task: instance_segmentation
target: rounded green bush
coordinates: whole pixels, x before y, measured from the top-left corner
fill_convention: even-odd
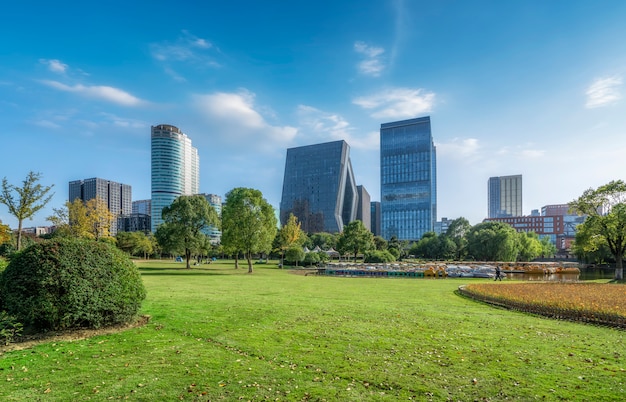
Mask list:
[[[86,240],[60,238],[33,245],[14,256],[5,270],[0,275],[0,299],[5,310],[14,316],[28,328],[35,330],[54,330],[74,328],[94,328],[130,322],[135,318],[146,295],[146,291],[136,266],[124,253],[106,243]]]

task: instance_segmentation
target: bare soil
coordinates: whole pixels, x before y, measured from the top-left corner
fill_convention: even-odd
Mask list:
[[[62,331],[52,331],[44,333],[26,335],[16,339],[8,345],[0,345],[0,354],[12,351],[27,349],[42,343],[52,342],[73,341],[81,340],[100,335],[106,335],[121,332],[128,329],[140,327],[148,323],[151,317],[147,315],[142,315],[134,322],[96,329],[78,329]]]

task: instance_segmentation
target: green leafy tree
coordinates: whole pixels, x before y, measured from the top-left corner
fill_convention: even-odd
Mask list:
[[[447,229],[446,234],[455,244],[456,248],[455,255],[455,260],[461,260],[465,258],[467,254],[467,234],[471,228],[469,221],[465,217],[461,217],[452,221]]]
[[[580,247],[592,251],[603,244],[607,245],[616,262],[615,280],[623,280],[623,259],[626,248],[626,183],[621,180],[616,180],[595,189],[588,189],[578,198],[570,203],[570,208],[576,213],[587,216],[584,222],[578,226],[577,230],[583,232],[585,236],[577,237],[576,242],[581,242]]]
[[[227,194],[222,210],[222,244],[229,249],[244,253],[248,263],[248,272],[253,273],[252,257],[254,253],[270,253],[272,244],[277,232],[277,221],[274,209],[264,198],[259,190],[239,187],[232,190]]]
[[[30,219],[49,202],[53,194],[48,195],[53,186],[42,186],[39,182],[41,175],[40,173],[35,173],[31,171],[23,182],[22,188],[8,183],[6,176],[2,182],[2,191],[0,194],[0,203],[4,204],[8,207],[10,214],[14,216],[18,221],[17,242],[17,250],[20,251],[22,244],[22,227],[24,219]]]
[[[392,236],[388,243],[387,250],[394,255],[397,260],[408,257],[408,250],[410,249],[408,241],[404,240],[399,240],[396,236]]]
[[[308,236],[310,242],[307,242],[307,246],[312,249],[318,246],[323,250],[327,250],[331,248],[336,248],[337,244],[337,237],[333,234],[326,232],[318,232]]]
[[[338,251],[342,254],[346,254],[350,253],[354,255],[355,262],[359,253],[363,253],[374,248],[373,234],[368,230],[360,220],[356,220],[349,223],[345,227],[339,238],[338,245],[337,243]]]
[[[373,240],[374,242],[375,249],[379,251],[387,250],[388,246],[388,244],[386,240],[381,236],[374,236]]]
[[[106,202],[100,198],[97,197],[85,202],[78,198],[72,201],[67,201],[63,208],[53,208],[53,215],[46,219],[58,228],[56,230],[58,236],[65,236],[88,239],[101,239],[110,237],[110,231],[114,217],[108,208]]]
[[[535,232],[519,232],[518,235],[518,240],[519,244],[518,251],[518,261],[530,261],[540,256],[543,249],[541,242],[538,236]]]
[[[164,223],[158,226],[155,235],[159,243],[164,250],[175,253],[179,252],[185,254],[186,264],[186,268],[189,269],[192,253],[197,251],[201,247],[207,236],[204,232],[211,226],[219,226],[219,218],[215,210],[203,196],[197,195],[190,196],[181,196],[175,199],[171,205],[163,208],[162,216]]]
[[[304,250],[299,246],[295,245],[286,250],[286,257],[287,261],[294,263],[297,267],[299,265],[297,264],[305,259],[305,254]]]
[[[543,236],[540,238],[541,248],[542,248],[541,253],[542,258],[550,258],[555,256],[557,251],[556,246],[551,242],[549,237],[547,236]]]
[[[467,234],[468,246],[467,244],[468,256],[476,260],[485,261],[516,261],[518,250],[518,239],[517,232],[509,225],[503,222],[491,221],[486,221],[478,224],[472,227]]]
[[[301,224],[295,215],[290,214],[287,221],[278,232],[277,236],[280,250],[281,252],[281,267],[284,262],[285,251],[292,247],[297,246],[302,247],[306,239],[306,234],[301,229]]]

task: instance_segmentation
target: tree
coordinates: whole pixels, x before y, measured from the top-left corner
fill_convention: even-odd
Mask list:
[[[382,251],[387,250],[388,246],[388,244],[386,240],[380,236],[374,236],[373,241],[374,241],[375,249],[379,251]]]
[[[397,260],[400,260],[408,255],[407,253],[409,246],[408,241],[404,240],[399,240],[396,236],[392,236],[388,243],[387,250],[394,255]]]
[[[338,245],[337,243],[338,250],[341,254],[352,253],[354,256],[355,261],[359,253],[363,253],[374,248],[373,235],[364,225],[361,220],[356,220],[349,223],[345,227],[339,238]]]
[[[476,260],[485,261],[516,261],[518,250],[517,232],[509,225],[503,222],[491,221],[486,221],[478,224],[472,227],[467,234],[468,246],[467,244],[468,256]]]
[[[24,219],[30,219],[49,202],[53,194],[47,195],[54,185],[43,187],[39,182],[41,174],[30,171],[23,182],[23,186],[19,187],[9,184],[5,176],[2,182],[2,191],[0,194],[0,203],[4,204],[8,207],[10,214],[14,216],[18,221],[17,242],[17,250],[21,250],[22,240],[22,227]]]
[[[306,238],[306,234],[301,229],[301,224],[295,215],[290,214],[287,221],[278,232],[278,238],[279,248],[281,251],[281,267],[284,263],[284,259],[285,251],[292,247],[297,246],[301,248]]]
[[[456,245],[456,254],[455,256],[456,260],[460,260],[464,259],[467,253],[467,240],[466,236],[471,228],[469,221],[465,217],[461,217],[452,221],[447,229],[446,234]]]
[[[337,236],[331,233],[325,232],[320,232],[312,234],[307,238],[309,238],[308,245],[310,249],[314,249],[317,245],[323,250],[327,250],[331,248],[336,248],[337,244]]]
[[[302,247],[295,245],[286,250],[286,257],[289,262],[294,262],[297,268],[299,262],[304,260],[305,258],[305,253]]]
[[[164,208],[162,212],[163,222],[157,229],[155,235],[157,240],[164,250],[175,253],[179,252],[185,254],[186,264],[186,268],[190,269],[190,260],[193,252],[197,251],[201,247],[207,236],[204,232],[211,226],[219,226],[219,218],[215,210],[203,196],[199,195],[193,195],[191,196],[181,196],[175,199],[172,204]]]
[[[518,249],[518,261],[530,261],[540,256],[543,248],[540,240],[538,236],[535,232],[519,232],[518,235],[519,248]]]
[[[544,236],[540,238],[541,248],[542,248],[541,253],[542,258],[550,258],[555,256],[557,251],[556,246],[551,242],[549,237],[548,236]]]
[[[228,192],[222,210],[222,236],[221,240],[225,247],[236,252],[243,252],[248,262],[248,272],[253,273],[252,256],[255,253],[271,251],[272,242],[276,235],[277,229],[277,221],[274,209],[264,198],[260,190],[239,187]]]
[[[585,236],[576,236],[576,242],[582,242],[578,247],[592,251],[603,244],[607,245],[616,262],[615,280],[623,280],[623,259],[626,248],[626,183],[621,180],[616,180],[595,189],[587,189],[579,198],[569,203],[571,210],[581,215],[587,215],[585,221],[577,227],[577,231],[581,231]]]
[[[12,237],[11,234],[11,230],[9,226],[7,225],[2,224],[2,221],[0,221],[0,245],[6,243],[10,242]]]
[[[58,228],[55,230],[62,236],[66,236],[89,239],[100,239],[110,237],[110,230],[114,216],[110,211],[105,201],[98,197],[85,202],[78,198],[72,201],[66,202],[63,208],[53,208],[53,215],[46,219]]]

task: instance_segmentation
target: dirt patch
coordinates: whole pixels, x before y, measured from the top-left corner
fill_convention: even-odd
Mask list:
[[[12,351],[27,349],[42,343],[52,342],[73,341],[86,339],[94,336],[111,334],[121,332],[128,329],[140,327],[146,325],[150,320],[151,316],[145,315],[141,315],[135,322],[107,327],[98,329],[79,329],[63,331],[52,331],[44,333],[23,336],[17,339],[8,345],[0,345],[0,354]]]

